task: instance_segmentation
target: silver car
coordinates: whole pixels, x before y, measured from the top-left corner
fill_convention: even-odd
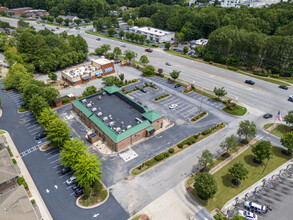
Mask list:
[[[71,177],[70,178],[66,180],[66,183],[68,186],[76,182],[76,177],[73,176]]]

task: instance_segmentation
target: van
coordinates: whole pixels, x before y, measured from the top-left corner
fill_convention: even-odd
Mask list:
[[[245,201],[244,206],[244,207],[250,211],[260,213],[265,213],[267,209],[266,207],[257,203],[248,201]]]

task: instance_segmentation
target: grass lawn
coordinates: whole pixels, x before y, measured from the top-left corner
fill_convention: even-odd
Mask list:
[[[236,106],[233,110],[229,110],[227,106],[222,109],[224,111],[230,114],[237,116],[243,116],[247,111],[248,110],[244,107],[237,105]]]
[[[28,109],[22,106],[22,108],[21,106],[18,110],[18,112],[22,113],[28,111]]]
[[[2,134],[7,133],[5,131],[1,130],[0,129],[0,134]]]
[[[267,123],[269,124],[265,124],[263,127],[265,130],[272,126],[274,124],[272,123]]]
[[[100,202],[102,202],[106,199],[108,195],[108,191],[105,189],[103,189],[98,196],[94,196],[93,194],[90,195],[88,199],[84,200],[82,196],[80,200],[79,199],[79,203],[84,206],[89,206],[94,205]]]
[[[282,124],[281,124],[275,128],[271,131],[272,134],[277,136],[279,137],[283,137],[284,134],[291,131],[290,127],[286,125]]]
[[[263,164],[257,164],[252,161],[254,157],[251,151],[251,147],[234,159],[228,164],[215,173],[214,176],[216,180],[218,188],[218,192],[215,194],[214,198],[204,201],[198,198],[194,189],[190,192],[210,211],[211,211],[217,208],[221,209],[225,204],[225,203],[244,190],[280,166],[287,161],[293,157],[286,156],[281,153],[281,149],[277,147],[273,146],[272,150],[273,152],[273,156],[270,160],[263,175],[262,176],[262,172],[267,161],[265,160]],[[237,187],[231,183],[232,177],[228,172],[228,170],[235,162],[243,162],[245,166],[249,171],[248,179],[241,181],[241,185]]]
[[[142,215],[139,215],[135,217],[130,220],[139,220],[141,216]]]

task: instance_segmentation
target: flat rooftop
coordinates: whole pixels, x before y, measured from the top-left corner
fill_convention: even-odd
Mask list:
[[[94,59],[96,60],[93,59],[92,61],[100,65],[103,65],[111,63],[111,61],[107,59],[101,58],[99,59]]]
[[[167,31],[155,28],[149,27],[140,27],[142,28],[137,28],[137,31],[140,31],[151,34],[162,36],[170,34],[173,34],[174,32]]]
[[[97,68],[90,65],[83,65],[85,66],[81,66],[66,70],[63,71],[65,74],[69,76],[74,78],[76,77],[85,75],[98,70]]]

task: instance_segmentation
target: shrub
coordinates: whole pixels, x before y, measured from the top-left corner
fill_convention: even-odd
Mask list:
[[[226,100],[222,100],[222,103],[225,105],[227,105],[228,101]]]
[[[12,159],[13,164],[16,164],[17,163],[15,159]]]
[[[238,68],[230,66],[228,66],[227,69],[234,71],[238,71]]]
[[[103,188],[103,186],[101,182],[100,181],[96,181],[98,182],[94,183],[93,187],[93,191],[95,195],[99,195],[100,193]]]
[[[214,62],[213,61],[209,61],[209,64],[213,64]]]
[[[183,148],[184,144],[182,142],[177,145],[179,149],[180,148]]]
[[[148,160],[150,161],[146,161],[145,164],[145,165],[149,167],[152,166],[153,162],[152,160]]]
[[[167,152],[165,152],[164,155],[164,157],[169,157],[170,154]]]
[[[33,198],[31,201],[32,204],[35,204],[35,200]]]
[[[23,185],[26,190],[28,188],[28,184],[25,182],[23,182]]]
[[[167,151],[171,154],[174,153],[174,149],[172,148],[171,148]]]
[[[10,156],[12,157],[13,155],[11,150],[9,146],[6,147],[8,151]]]
[[[205,130],[202,132],[202,135],[206,135],[210,133],[211,133],[212,130],[209,128]]]
[[[281,77],[277,74],[271,74],[270,76],[274,78],[278,78]]]
[[[108,193],[107,190],[102,190],[99,195],[102,202],[103,201],[107,198]]]
[[[65,104],[69,103],[70,101],[69,97],[65,97],[67,98],[62,99],[62,103]]]
[[[268,74],[257,71],[253,71],[253,74],[256,75],[266,77],[270,75]]]
[[[188,145],[192,145],[193,143],[191,139],[190,138],[187,142]]]
[[[214,218],[217,220],[224,220],[224,218],[222,214],[220,213],[216,213],[218,214],[214,215]]]
[[[241,69],[239,70],[246,71],[247,69],[247,67],[241,66],[237,68]]]
[[[200,134],[197,134],[193,136],[195,140],[197,140]]]
[[[154,159],[157,161],[160,161],[164,159],[164,153],[162,153],[156,156],[155,157]]]
[[[18,177],[17,180],[18,184],[21,185],[23,184],[24,180],[24,178],[22,177]]]

